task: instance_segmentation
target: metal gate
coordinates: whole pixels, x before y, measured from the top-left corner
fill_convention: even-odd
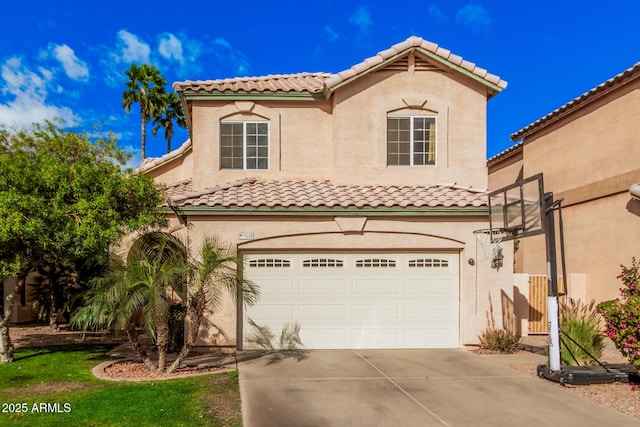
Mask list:
[[[544,334],[548,333],[547,314],[547,304],[546,300],[548,295],[548,289],[547,276],[543,275],[529,275],[529,322],[529,334]],[[562,276],[558,276],[558,290],[561,295],[565,292],[564,280]],[[561,303],[565,301],[565,296],[561,296],[558,301]]]

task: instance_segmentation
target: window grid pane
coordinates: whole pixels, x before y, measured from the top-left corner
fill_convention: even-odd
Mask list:
[[[387,117],[387,166],[394,166],[435,165],[435,117]]]
[[[388,165],[410,165],[410,149],[411,145],[410,138],[410,118],[387,118],[387,159]]]
[[[220,147],[221,169],[243,169],[243,128],[242,123],[221,123]]]
[[[269,128],[268,123],[262,122],[224,122],[220,124],[221,133],[220,136],[220,165],[221,169],[268,169],[268,142]]]

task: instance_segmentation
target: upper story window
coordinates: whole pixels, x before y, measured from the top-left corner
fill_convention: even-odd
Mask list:
[[[221,169],[238,169],[243,170],[268,169],[269,133],[269,122],[241,122],[227,121],[220,123],[220,165]]]
[[[436,121],[435,117],[411,116],[407,117],[387,117],[387,166],[394,166],[399,165],[404,166],[435,165],[436,145]]]

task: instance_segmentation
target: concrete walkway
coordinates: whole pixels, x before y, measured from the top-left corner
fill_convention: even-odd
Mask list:
[[[290,353],[276,353],[241,362],[239,366],[244,426],[249,427],[276,426],[555,426],[638,426],[636,420],[562,390],[559,385],[539,380],[509,367],[515,364],[546,364],[546,357],[530,353],[520,353],[516,355],[477,355],[462,349],[444,350],[320,350]]]

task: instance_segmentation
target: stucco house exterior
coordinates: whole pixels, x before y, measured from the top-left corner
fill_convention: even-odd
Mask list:
[[[620,265],[630,265],[632,257],[640,255],[640,203],[628,191],[632,184],[640,183],[640,62],[574,99],[511,135],[515,145],[488,160],[490,189],[496,189],[538,173],[543,173],[545,190],[553,192],[556,200],[562,199],[568,294],[587,302],[594,299],[598,302],[618,297],[621,284],[616,277],[620,272]],[[544,235],[521,239],[516,255],[516,273],[546,274]]]
[[[288,322],[299,323],[304,348],[405,348],[454,347],[477,342],[477,337],[487,325],[490,297],[499,327],[502,316],[501,298],[512,294],[512,268],[492,268],[483,256],[472,231],[488,227],[486,144],[486,102],[507,86],[505,81],[457,55],[419,37],[411,37],[339,73],[303,73],[174,83],[187,117],[190,139],[175,151],[144,163],[143,170],[168,187],[167,213],[175,224],[182,224],[194,249],[206,235],[216,235],[237,247],[245,262],[242,274],[261,288],[260,302],[246,310],[229,299],[208,319],[200,337],[202,345],[229,345],[247,348],[248,318],[277,332]],[[504,264],[510,267],[513,255],[506,250]]]

